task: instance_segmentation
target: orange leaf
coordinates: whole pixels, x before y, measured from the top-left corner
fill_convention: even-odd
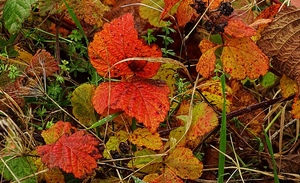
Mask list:
[[[98,73],[102,76],[106,76],[110,72],[110,77],[129,76],[135,74],[142,77],[149,78],[155,75],[161,64],[157,62],[137,61],[130,61],[121,63],[117,63],[124,59],[134,57],[161,57],[162,54],[158,46],[155,45],[151,47],[146,45],[142,41],[138,39],[138,32],[135,30],[134,25],[133,14],[128,13],[114,20],[108,24],[105,24],[103,30],[95,34],[94,39],[90,44],[88,48],[88,53],[92,64],[96,69]]]
[[[199,47],[202,53],[202,55],[199,60],[196,67],[197,72],[199,72],[203,77],[207,78],[211,76],[212,75],[215,68],[216,57],[215,54],[216,48],[220,47],[206,39],[205,39],[200,42]]]
[[[231,75],[234,78],[241,80],[247,77],[251,79],[255,79],[262,75],[266,74],[268,70],[269,66],[269,59],[257,46],[248,36],[243,38],[237,38],[226,40],[224,45],[223,52],[221,56],[221,60],[222,60],[225,71]]]
[[[44,140],[46,143],[47,144],[52,144],[56,142],[62,135],[67,134],[71,134],[73,130],[73,132],[77,131],[77,129],[71,126],[72,125],[68,122],[59,121],[55,123],[51,128],[47,130],[43,130],[41,134],[44,139]]]
[[[141,147],[144,146],[147,148],[154,150],[158,150],[162,148],[163,144],[161,139],[158,133],[157,132],[153,134],[146,128],[138,128],[130,135],[129,140],[132,143],[136,145]]]
[[[42,157],[42,162],[48,166],[49,168],[58,167],[68,173],[73,173],[75,177],[80,178],[84,178],[94,170],[97,166],[96,160],[102,157],[98,150],[95,146],[96,146],[100,143],[97,139],[90,135],[85,133],[84,131],[78,131],[70,136],[66,134],[61,137],[55,144],[40,146],[38,148],[38,154]]]
[[[224,28],[224,32],[229,35],[235,37],[240,37],[238,38],[246,37],[250,37],[255,35],[256,33],[255,29],[254,29],[248,25],[243,22],[242,20],[235,17],[233,17],[228,20],[228,25]]]
[[[136,79],[129,82],[109,83],[107,82],[101,83],[97,88],[94,96],[92,100],[95,109],[99,114],[103,114],[109,106],[112,110],[122,110],[131,117],[135,117],[138,121],[142,123],[153,133],[155,132],[159,125],[165,118],[169,109],[169,103],[168,94],[170,90],[167,85],[163,82],[159,80],[141,79]]]
[[[27,75],[34,76],[43,76],[44,74],[47,76],[49,76],[55,73],[59,68],[57,63],[55,59],[50,53],[45,50],[38,50],[34,56],[32,58],[29,66],[27,66],[26,71],[25,69]]]
[[[194,3],[194,0],[183,0],[180,4],[177,10],[177,14],[176,15],[179,27],[180,26],[185,26],[188,22],[192,20],[192,17],[197,15],[196,12],[196,10],[189,5]]]
[[[162,175],[159,176],[153,180],[150,181],[150,183],[182,183],[184,182],[173,173],[175,172],[172,172],[169,168],[165,168],[165,169]]]
[[[165,4],[163,11],[160,16],[160,19],[163,19],[172,8],[175,4],[179,2],[178,0],[164,0],[164,6]]]
[[[192,112],[192,125],[189,131],[187,136],[188,140],[194,140],[198,137],[202,137],[214,129],[218,124],[218,117],[214,110],[206,103],[202,102],[203,103],[199,103],[194,106]]]
[[[294,97],[294,101],[292,107],[292,114],[294,118],[296,118],[300,119],[300,103],[299,96],[298,94]]]
[[[166,160],[166,165],[178,176],[184,179],[190,179],[194,180],[200,177],[202,173],[203,168],[203,164],[195,157],[194,157],[193,153],[190,149],[182,147],[178,147],[173,150]]]

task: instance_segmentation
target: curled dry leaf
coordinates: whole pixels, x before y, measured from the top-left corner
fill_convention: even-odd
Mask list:
[[[42,162],[48,166],[49,168],[58,167],[68,173],[73,173],[75,177],[79,178],[83,178],[90,174],[96,167],[97,169],[97,164],[96,160],[102,157],[97,148],[96,147],[100,142],[90,134],[87,134],[83,131],[78,131],[71,135],[65,134],[61,137],[53,144],[49,145],[39,146],[37,150],[42,159]]]
[[[147,148],[154,150],[158,150],[162,148],[163,144],[161,139],[158,133],[157,132],[153,134],[146,128],[138,128],[130,135],[129,140],[131,143],[136,144],[136,145],[141,147],[144,146]]]
[[[300,20],[299,18],[300,14],[300,10],[295,7],[286,7],[276,15],[273,21],[261,34],[261,39],[257,43],[258,45],[266,55],[272,58],[272,63],[275,69],[279,70],[286,75],[292,79],[295,79],[299,88],[300,84],[300,30]]]
[[[100,84],[97,88],[94,96],[92,100],[95,110],[100,114],[106,115],[107,108],[115,110],[122,110],[131,117],[135,117],[138,121],[144,124],[150,131],[150,132],[155,133],[160,123],[164,121],[170,106],[169,101],[168,95],[170,90],[166,83],[162,81],[158,80],[142,79],[135,79],[130,82],[126,81],[126,82],[113,83],[105,82]]]
[[[150,78],[156,74],[161,64],[157,62],[137,61],[132,61],[124,62],[120,63],[120,61],[127,58],[138,57],[161,57],[162,54],[158,46],[155,45],[151,46],[145,45],[142,40],[138,40],[138,33],[134,27],[134,21],[133,16],[130,12],[124,15],[103,26],[103,30],[95,34],[94,39],[88,46],[88,54],[90,58],[92,64],[101,76],[109,76],[113,77],[126,76],[136,75],[141,77]]]
[[[49,76],[55,73],[59,68],[57,63],[55,59],[50,53],[45,50],[38,50],[34,56],[33,56],[31,61],[29,65],[27,67],[25,71],[26,73],[27,74],[31,76],[43,76],[44,74],[47,76]]]

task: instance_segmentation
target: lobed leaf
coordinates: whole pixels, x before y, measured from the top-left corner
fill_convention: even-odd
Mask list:
[[[221,47],[213,43],[206,39],[204,39],[200,42],[199,46],[200,50],[201,50],[202,54],[196,66],[196,69],[203,77],[208,78],[213,74],[215,67],[216,61],[216,57],[215,53],[216,49]]]
[[[183,182],[180,178],[179,179],[173,171],[168,168],[165,168],[163,172],[160,176],[156,176],[156,178],[148,182],[151,183],[183,183]]]
[[[218,117],[214,110],[206,103],[202,102],[203,103],[199,103],[194,106],[192,112],[192,124],[187,135],[187,139],[190,140],[194,140],[199,137],[202,137],[211,131],[217,126],[218,126]]]
[[[242,38],[235,38],[227,40],[225,42],[222,55],[221,54],[221,59],[223,63],[223,66],[226,72],[230,74],[234,78],[240,80],[245,79],[247,76],[251,79],[255,79],[262,75],[266,74],[268,70],[269,66],[269,60],[267,56],[263,53],[249,37],[244,37]]]
[[[136,145],[141,147],[144,146],[149,149],[156,150],[158,150],[162,148],[163,144],[161,139],[158,133],[157,132],[153,134],[146,128],[138,128],[130,135],[129,140],[132,143]]]
[[[190,179],[194,180],[200,177],[202,173],[203,169],[203,164],[195,157],[194,157],[193,153],[190,149],[182,147],[178,147],[173,150],[166,160],[166,164],[170,169],[172,171],[178,176],[184,179]]]
[[[64,171],[68,173],[73,173],[75,177],[79,178],[83,178],[92,173],[95,168],[97,168],[97,164],[96,160],[102,157],[97,148],[96,147],[99,143],[99,141],[91,135],[87,134],[83,131],[78,131],[71,135],[65,134],[57,141],[53,144],[49,145],[39,146],[37,149],[38,154],[42,157],[42,162],[48,166],[49,168],[58,167]]]
[[[94,112],[92,101],[91,101],[95,91],[95,86],[90,84],[83,84],[79,86],[72,92],[71,103],[73,107],[72,111],[74,116],[83,124],[87,126],[91,126],[93,123],[97,121]]]
[[[276,15],[273,21],[261,34],[261,39],[257,43],[258,45],[267,56],[272,57],[272,64],[274,68],[280,71],[285,74],[292,79],[296,80],[299,88],[300,84],[300,66],[299,62],[300,56],[300,9],[291,6],[285,8]]]
[[[255,35],[256,34],[256,30],[251,27],[245,23],[240,19],[236,17],[233,17],[228,20],[228,25],[224,28],[224,32],[229,35],[235,37],[240,37],[238,38],[246,37],[250,37]]]
[[[55,59],[50,53],[45,50],[38,50],[34,56],[32,58],[30,63],[26,69],[26,74],[30,75],[31,76],[45,76],[43,75],[49,76],[53,74],[58,71],[59,68],[57,63]]]
[[[16,157],[14,158],[10,156],[8,156],[1,158],[0,163],[1,176],[2,175],[4,179],[9,180],[18,181],[19,183],[19,180],[15,180],[15,175],[17,179],[20,179],[31,175],[35,173],[37,169],[33,162],[32,163],[31,159],[23,156],[21,157]],[[36,183],[37,181],[35,176],[34,176],[32,177],[31,177],[22,181],[22,183]],[[1,160],[5,161],[5,162],[7,166],[4,165],[4,164]],[[13,172],[14,176],[10,173]]]
[[[199,85],[199,89],[202,93],[212,105],[213,105],[218,109],[221,111],[223,106],[223,101],[222,88],[220,80],[209,80],[204,83]],[[226,112],[230,112],[232,103],[233,93],[231,89],[228,85],[225,86],[226,90]]]
[[[135,117],[139,122],[144,124],[150,131],[150,132],[155,133],[159,125],[165,118],[169,109],[169,102],[168,95],[170,91],[167,85],[163,82],[159,80],[141,79],[136,79],[129,82],[125,82],[113,83],[105,82],[100,84],[97,88],[94,96],[92,100],[95,110],[100,114],[104,114],[108,108],[115,110],[122,110],[131,117]]]
[[[7,0],[5,4],[3,9],[3,13],[4,25],[7,30],[11,33],[15,33],[19,31],[22,26],[22,23],[30,16],[31,10],[31,5],[37,1],[38,0]]]
[[[59,121],[55,123],[51,128],[47,130],[43,130],[41,134],[44,139],[44,140],[46,143],[47,144],[54,144],[59,138],[65,134],[69,134],[69,136],[72,132],[77,131],[77,129],[71,126],[72,125],[68,122]]]
[[[136,75],[141,77],[150,78],[154,76],[157,72],[161,64],[157,62],[149,62],[141,60],[135,61],[131,61],[119,63],[123,59],[134,57],[161,57],[162,54],[158,46],[155,45],[151,46],[145,45],[142,40],[138,40],[138,32],[135,30],[134,25],[133,14],[128,13],[103,26],[103,30],[95,34],[94,39],[88,46],[88,54],[90,58],[92,64],[101,76],[112,76],[110,77],[129,76]]]
[[[189,22],[195,17],[197,17],[196,10],[189,5],[194,3],[194,0],[182,0],[177,10],[177,14],[176,15],[177,21],[179,26],[184,26]]]

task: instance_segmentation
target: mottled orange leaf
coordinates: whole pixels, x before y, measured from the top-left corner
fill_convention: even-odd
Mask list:
[[[300,119],[300,104],[299,95],[297,95],[294,97],[294,101],[292,107],[292,114],[294,118],[296,118]]]
[[[160,19],[163,19],[165,16],[171,9],[178,1],[179,0],[164,0],[164,5],[165,5],[163,10],[160,16]]]
[[[207,7],[211,2],[211,5],[209,9],[212,10],[213,9],[217,9],[219,6],[221,2],[230,2],[230,0],[213,0],[215,1],[207,0],[202,0],[202,1],[207,3]]]
[[[282,95],[284,98],[288,98],[288,97],[293,95],[297,93],[298,91],[298,86],[296,82],[296,81],[293,80],[288,77],[284,74],[280,80],[280,84],[279,87],[281,90]]]
[[[45,50],[38,50],[34,56],[32,58],[30,63],[27,67],[25,71],[26,73],[27,74],[31,76],[42,76],[44,75],[49,76],[55,73],[59,68],[57,63],[55,59],[50,53]]]
[[[114,110],[122,110],[131,117],[135,117],[139,122],[144,124],[152,133],[155,133],[159,125],[165,118],[169,109],[169,102],[168,95],[170,91],[168,87],[165,82],[159,80],[141,79],[135,79],[129,82],[128,81],[124,82],[114,83],[105,82],[100,84],[97,88],[94,96],[92,100],[95,110],[100,114],[105,114],[104,113],[108,107]]]
[[[67,134],[71,134],[73,132],[77,131],[77,129],[71,126],[72,125],[68,122],[59,121],[55,123],[51,128],[47,130],[43,130],[41,134],[44,139],[44,140],[46,143],[47,144],[52,144],[56,142],[62,135]]]
[[[203,103],[199,103],[194,106],[192,112],[192,124],[189,131],[187,135],[188,140],[194,140],[199,137],[202,137],[214,129],[218,124],[218,117],[215,111],[206,103],[202,102]]]
[[[113,77],[137,75],[142,77],[149,78],[155,75],[160,67],[160,63],[156,62],[138,61],[131,61],[119,63],[123,59],[134,57],[161,57],[162,54],[158,46],[155,45],[151,46],[145,45],[142,40],[138,40],[138,33],[134,27],[134,21],[132,13],[128,13],[104,25],[103,30],[95,34],[94,39],[89,45],[88,49],[88,53],[92,64],[96,69],[100,76],[109,76]],[[110,72],[110,75],[107,74]]]
[[[226,40],[223,48],[223,52],[221,56],[221,61],[223,62],[223,66],[226,72],[230,74],[233,78],[241,80],[247,77],[251,79],[255,79],[262,75],[266,74],[268,70],[269,66],[269,59],[257,46],[248,36],[243,38],[237,38]]]
[[[68,173],[73,173],[75,177],[79,178],[83,178],[92,173],[95,168],[97,168],[97,164],[96,160],[102,157],[97,148],[96,147],[100,142],[96,138],[89,134],[87,134],[83,131],[78,131],[71,135],[65,134],[57,141],[53,144],[49,145],[39,146],[37,150],[42,159],[42,162],[48,166],[49,168],[58,167],[64,171]]]
[[[162,174],[156,178],[150,181],[149,183],[183,183],[183,181],[175,175],[175,173],[168,168],[165,168]]]
[[[207,99],[211,104],[215,106],[221,111],[223,106],[223,99],[222,88],[220,80],[208,80],[210,81],[206,81],[206,82],[199,85],[199,89],[202,93]],[[230,112],[232,103],[233,93],[231,89],[227,84],[226,87],[226,112]]]
[[[158,150],[162,148],[163,144],[161,139],[158,133],[157,132],[153,134],[146,128],[138,128],[130,135],[129,140],[132,143],[136,145],[141,147],[144,146],[147,148],[154,150]]]
[[[190,149],[182,147],[176,147],[167,158],[166,161],[166,165],[178,176],[184,179],[190,179],[194,180],[200,177],[202,173],[203,168],[203,164],[195,157],[194,157],[193,153]]]
[[[182,0],[182,1],[179,6],[177,10],[177,14],[176,15],[177,21],[179,26],[185,26],[188,22],[192,20],[195,15],[196,18],[196,10],[189,5],[194,3],[194,0]]]
[[[256,34],[256,30],[251,27],[243,22],[244,21],[240,19],[235,16],[228,20],[228,25],[224,28],[224,32],[229,35],[235,37],[240,37],[238,38],[246,37],[250,37]]]
[[[197,64],[196,69],[203,77],[207,78],[211,76],[212,75],[215,68],[216,60],[215,52],[217,48],[221,47],[213,43],[206,39],[204,39],[200,42],[199,46],[200,50],[201,50],[202,54]]]

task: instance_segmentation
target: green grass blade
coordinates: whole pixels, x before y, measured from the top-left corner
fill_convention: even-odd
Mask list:
[[[277,168],[274,156],[274,154],[271,142],[267,134],[266,128],[264,131],[264,134],[266,141],[267,146],[272,160],[273,169],[274,177],[274,181],[275,183],[279,183],[279,180],[277,172]]]
[[[71,7],[70,7],[66,1],[67,0],[64,0],[64,2],[69,13],[71,17],[75,23],[79,30],[83,36],[86,42],[87,47],[89,44],[89,42],[85,33],[80,23],[80,21],[79,21]]]
[[[112,120],[124,112],[119,112],[109,115],[102,119],[98,121],[88,128],[88,130],[91,129],[101,126],[106,123]]]
[[[225,94],[226,78],[225,73],[223,73],[221,77],[222,94],[224,99],[223,100],[222,118],[221,122],[220,139],[220,145],[219,150],[221,151],[219,154],[218,175],[218,183],[223,183],[224,181],[224,176],[225,158],[224,153],[226,153],[226,129],[226,92]],[[221,153],[222,151],[223,153]]]

